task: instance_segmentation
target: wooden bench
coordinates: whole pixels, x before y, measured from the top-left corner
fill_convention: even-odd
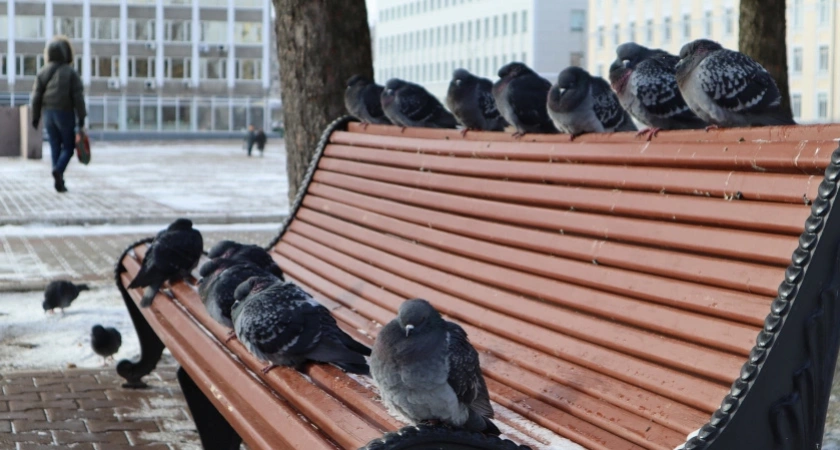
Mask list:
[[[405,298],[424,297],[464,328],[479,352],[499,424],[506,438],[535,448],[577,448],[562,437],[588,449],[816,449],[820,446],[840,335],[838,256],[840,214],[833,211],[840,169],[839,126],[809,126],[660,133],[651,143],[635,139],[632,133],[582,136],[570,143],[568,137],[527,135],[519,141],[506,134],[418,129],[371,125],[365,129],[343,118],[326,129],[306,181],[276,239],[267,246],[288,277],[315,295],[353,336],[369,344]],[[278,368],[262,376],[259,363],[236,339],[224,344],[227,331],[207,316],[193,286],[182,282],[172,287],[173,298],[160,293],[151,308],[140,311],[136,304],[142,292],[124,289],[138,269],[146,247],[143,241],[126,249],[117,266],[117,280],[142,342],[142,357],[138,362],[120,361],[117,370],[134,386],[154,367],[165,344],[182,365],[181,382],[206,448],[237,448],[240,435],[251,449],[357,448],[405,425],[386,413],[368,379],[348,375],[329,365],[310,365],[305,374]],[[366,448],[418,449],[433,441],[442,448],[513,448],[511,444],[423,427],[389,435]]]

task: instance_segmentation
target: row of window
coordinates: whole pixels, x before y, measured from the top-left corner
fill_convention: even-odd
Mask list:
[[[629,22],[626,28],[626,37],[622,39],[620,24],[613,25],[611,42],[615,46],[619,45],[624,42],[642,42],[647,45],[651,45],[654,40],[654,33],[655,25],[653,19],[648,19],[642,29],[641,41],[637,33],[636,21]],[[723,20],[724,36],[732,36],[735,32],[735,14],[733,8],[727,8],[724,12]],[[693,38],[691,14],[683,14],[679,26],[682,40],[689,40]],[[673,26],[671,17],[665,17],[661,25],[661,43],[668,43],[672,40]],[[705,11],[703,19],[703,32],[705,36],[713,36],[715,16],[712,11]],[[603,49],[605,45],[605,29],[602,25],[596,32],[597,48]]]
[[[161,1],[164,6],[192,6],[194,0],[126,0],[127,4],[132,5],[143,5],[154,6]],[[265,3],[261,0],[235,0],[235,8],[261,8]],[[197,0],[201,7],[227,7],[228,0]],[[109,4],[119,4],[122,0],[91,0],[92,3]]]
[[[383,82],[391,78],[399,78],[421,83],[449,81],[454,70],[458,68],[464,68],[479,76],[485,77],[496,78],[496,73],[501,66],[512,61],[527,62],[527,52],[522,52],[521,54],[499,55],[481,58],[455,60],[433,63],[387,68],[382,68],[377,71],[376,78]],[[579,57],[582,62],[583,55],[578,52]]]
[[[805,9],[803,0],[792,0],[788,3],[790,6],[790,20],[791,28],[795,30],[802,30],[804,27],[804,23]],[[817,5],[818,25],[822,27],[830,25],[831,15],[833,11],[831,0],[817,0]]]
[[[829,45],[821,45],[818,47],[817,68],[817,73],[828,73],[830,60]],[[792,51],[790,69],[791,73],[796,74],[801,74],[803,70],[803,49],[800,47],[794,47]]]
[[[37,16],[15,16],[16,39],[46,40],[45,18]],[[120,41],[120,20],[115,18],[91,18],[91,39],[99,41]],[[127,19],[127,40],[132,41],[154,41],[156,37],[156,21],[152,19]],[[262,22],[234,22],[234,44],[262,44]],[[191,20],[163,20],[164,41],[173,42],[190,42],[192,38]],[[200,21],[200,42],[218,44],[227,43],[227,21]],[[61,34],[75,40],[84,39],[83,17],[55,17],[53,22],[55,34]],[[7,16],[0,16],[0,36],[5,37],[8,33]]]
[[[115,78],[120,76],[120,58],[116,56],[92,56],[91,61],[91,77],[96,78]],[[128,57],[126,63],[127,77],[144,79],[156,77],[156,59],[151,57]],[[226,79],[228,59],[222,58],[199,58],[199,78],[204,79]],[[163,59],[164,79],[191,79],[191,58],[167,58]],[[262,80],[262,64],[260,59],[243,59],[235,59],[234,77],[238,80]],[[44,63],[43,55],[30,55],[22,54],[15,57],[15,75],[20,76],[35,76]],[[8,75],[7,60],[5,55],[0,54],[0,75]],[[77,70],[82,66],[82,57],[77,55],[75,63]]]
[[[474,1],[475,0],[418,0],[387,8],[383,8],[379,10],[379,21],[386,21],[398,19],[432,11],[438,9],[445,8]]]
[[[824,92],[816,93],[816,115],[818,120],[828,120],[828,94]],[[802,110],[802,94],[798,93],[791,93],[791,108],[794,118],[797,119],[801,118]]]

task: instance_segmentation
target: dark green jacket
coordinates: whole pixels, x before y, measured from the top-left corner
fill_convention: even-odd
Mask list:
[[[69,42],[62,38],[58,38],[49,43],[47,50],[47,63],[38,73],[34,84],[31,98],[32,118],[35,123],[40,122],[42,110],[51,110],[74,111],[80,127],[84,126],[84,121],[86,117],[86,108],[84,98],[84,89],[80,76],[70,64],[73,60],[72,51]]]

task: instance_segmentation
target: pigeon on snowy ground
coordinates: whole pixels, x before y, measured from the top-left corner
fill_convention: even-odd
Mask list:
[[[503,131],[507,123],[495,105],[492,91],[493,83],[488,79],[478,77],[463,69],[456,69],[453,74],[453,78],[449,86],[446,99],[446,105],[451,110],[458,120],[466,128],[461,132],[464,136],[468,130]]]
[[[348,112],[364,124],[392,124],[384,114],[380,100],[380,96],[384,88],[361,75],[355,75],[348,80],[344,98],[345,106]]]
[[[198,284],[198,293],[209,315],[219,323],[229,328],[233,328],[231,316],[231,308],[235,301],[234,294],[238,286],[253,276],[273,276],[262,268],[248,261],[241,261],[225,258],[217,258],[204,263],[200,269],[201,278]]]
[[[430,303],[422,299],[413,299],[405,302],[400,306],[397,317],[382,328],[376,340],[371,357],[371,373],[385,403],[416,423],[438,421],[451,426],[488,434],[499,435],[500,431],[490,419],[494,416],[486,385],[480,367],[478,354],[469,342],[466,333],[459,325],[444,320]]]
[[[113,359],[113,355],[119,350],[122,342],[120,332],[112,327],[106,328],[100,325],[96,325],[92,327],[91,334],[91,345],[95,353],[103,357],[103,366],[108,358]]]
[[[222,240],[212,247],[207,256],[212,259],[223,258],[250,262],[260,267],[283,280],[284,276],[283,272],[266,250],[256,245],[248,245],[242,244],[229,240]]]
[[[571,134],[571,139],[583,133],[597,133],[619,131],[637,131],[629,115],[621,106],[616,95],[605,80],[599,77],[594,77],[580,67],[570,67],[559,73],[557,84],[553,85],[549,93],[547,104],[548,112],[558,130]]]
[[[382,107],[386,116],[393,123],[402,127],[456,128],[457,122],[454,116],[444,108],[442,104],[422,86],[399,79],[393,78],[387,82],[380,98]]]
[[[498,72],[500,79],[494,85],[492,90],[497,107],[504,118],[517,129],[514,137],[520,137],[526,133],[556,133],[557,131],[547,113],[546,102],[551,83],[537,74],[523,63],[513,62],[502,67]]]
[[[634,43],[624,43],[616,49],[617,58],[610,68],[609,78],[621,104],[631,115],[648,127],[638,134],[648,134],[648,140],[661,130],[692,129],[704,128],[707,124],[693,113],[686,103],[679,89],[675,76],[675,66],[680,59],[662,50],[653,50]]]
[[[304,363],[310,361],[333,364],[349,373],[368,374],[369,370],[365,357],[370,354],[370,349],[359,343],[339,328],[328,309],[318,303],[307,293],[293,283],[280,281],[271,276],[251,277],[235,290],[235,302],[232,308],[232,321],[237,338],[250,352],[260,359],[270,363],[261,370],[264,374],[276,365],[295,367],[300,370]]]
[[[690,108],[702,119],[710,123],[712,127],[733,127],[783,125],[789,125],[795,123],[787,112],[780,108],[781,96],[777,86],[771,75],[758,63],[742,53],[725,49],[718,43],[710,40],[700,39],[687,44],[680,50],[680,60],[676,67],[676,78],[681,92]]]
[[[145,307],[150,306],[156,294],[165,281],[173,283],[189,276],[191,271],[196,267],[203,252],[203,241],[202,236],[198,230],[192,228],[192,222],[187,219],[179,218],[158,234],[148,249],[139,272],[129,285],[128,288],[146,287],[140,306]]]
[[[60,308],[63,315],[64,309],[70,306],[72,302],[76,299],[81,291],[89,290],[88,285],[84,284],[77,285],[69,281],[63,280],[57,280],[49,283],[45,289],[44,294],[44,299],[41,305],[46,313],[53,313],[55,308]]]

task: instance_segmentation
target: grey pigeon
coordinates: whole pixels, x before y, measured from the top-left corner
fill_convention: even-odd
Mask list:
[[[687,44],[680,50],[680,60],[676,67],[676,78],[681,92],[690,108],[702,119],[710,123],[712,127],[734,127],[784,125],[794,124],[793,118],[780,108],[781,96],[777,86],[771,75],[759,64],[748,56],[736,51],[725,49],[718,43],[710,40],[700,39]]]
[[[212,247],[207,256],[212,259],[219,258],[224,258],[242,261],[248,261],[262,268],[283,280],[284,276],[282,269],[276,263],[267,251],[263,248],[259,246],[251,244],[242,244],[229,240],[222,240]]]
[[[250,352],[260,359],[270,363],[262,370],[264,374],[276,365],[294,367],[300,370],[307,361],[330,363],[348,372],[368,375],[369,369],[364,356],[370,355],[370,349],[356,341],[340,329],[330,312],[294,283],[280,281],[271,276],[251,277],[235,290],[235,302],[232,308],[232,321],[237,338]]]
[[[490,419],[494,416],[487,389],[480,367],[478,354],[469,342],[466,333],[459,325],[444,320],[430,303],[422,299],[413,299],[405,302],[400,306],[397,317],[382,328],[376,340],[370,361],[371,373],[385,403],[415,423],[438,422],[451,426],[488,434],[499,435],[500,431]]]
[[[344,96],[345,107],[350,114],[362,122],[365,126],[369,124],[391,124],[390,120],[385,116],[379,99],[384,88],[365,77],[361,75],[355,75],[348,80],[346,90]]]
[[[526,133],[556,133],[557,131],[547,113],[546,103],[551,84],[523,63],[513,62],[502,67],[498,72],[500,79],[493,85],[493,94],[497,107],[506,121],[516,128],[515,137],[520,137]]]
[[[622,106],[634,117],[648,128],[638,134],[648,134],[648,140],[661,130],[694,129],[704,128],[707,124],[693,113],[686,103],[679,89],[675,76],[675,67],[680,58],[658,49],[650,49],[634,43],[625,43],[616,48],[617,60],[611,65],[609,76],[611,84]]]
[[[457,127],[457,120],[441,103],[422,86],[399,79],[393,78],[387,82],[380,98],[384,113],[391,122],[402,127],[448,128],[453,129]]]
[[[234,294],[237,287],[253,276],[273,276],[264,269],[250,262],[224,258],[215,258],[202,265],[200,269],[201,278],[198,284],[198,293],[209,315],[219,323],[229,328],[233,328],[231,316],[231,308],[235,301]]]
[[[559,73],[557,84],[553,85],[549,93],[547,104],[548,112],[558,130],[570,134],[572,139],[580,134],[589,133],[598,133],[618,131],[637,131],[636,127],[628,113],[622,108],[616,95],[605,80],[599,77],[594,77],[585,70],[579,67],[570,67]]]
[[[139,272],[129,285],[128,288],[146,287],[140,306],[145,307],[150,306],[156,294],[164,282],[174,283],[188,277],[190,273],[197,265],[203,252],[203,238],[199,231],[192,228],[192,221],[181,218],[175,221],[166,228],[157,234],[147,251]]]
[[[100,325],[96,325],[92,327],[91,334],[91,346],[95,353],[103,357],[103,360],[110,358],[119,350],[122,342],[120,332],[112,327],[106,328]]]
[[[60,308],[63,314],[65,308],[69,307],[78,296],[81,291],[90,290],[87,284],[75,284],[69,281],[63,280],[56,280],[49,283],[45,289],[44,294],[44,299],[42,303],[42,307],[46,313],[52,313],[55,308]]]
[[[465,135],[468,130],[501,131],[508,125],[496,106],[492,91],[493,83],[488,79],[478,77],[461,68],[454,71],[447,93],[446,104],[461,124],[465,127],[461,135]]]

